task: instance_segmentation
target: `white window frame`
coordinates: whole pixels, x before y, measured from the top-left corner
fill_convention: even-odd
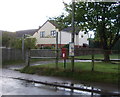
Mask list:
[[[40,38],[44,38],[45,36],[45,31],[41,31],[40,34]]]
[[[56,37],[56,30],[52,30],[50,34],[52,35],[50,36]]]

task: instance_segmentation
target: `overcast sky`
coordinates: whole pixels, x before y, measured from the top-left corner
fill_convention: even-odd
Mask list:
[[[64,7],[63,0],[4,0],[0,0],[0,30],[15,31],[19,30],[36,29],[40,26],[50,17],[58,16],[62,13],[64,12]],[[64,0],[65,2],[69,2],[72,0]]]

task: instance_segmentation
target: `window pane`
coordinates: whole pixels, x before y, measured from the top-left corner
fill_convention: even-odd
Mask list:
[[[45,31],[41,31],[43,32],[40,32],[40,37],[45,37]]]
[[[56,31],[54,30],[52,31],[51,32],[51,36],[54,36],[55,38],[56,34]]]

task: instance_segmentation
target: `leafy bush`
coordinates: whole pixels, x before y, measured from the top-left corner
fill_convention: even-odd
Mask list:
[[[69,49],[69,44],[67,44],[62,47],[63,48],[65,48]]]
[[[44,47],[42,48],[44,49],[52,49],[52,47],[48,46]]]

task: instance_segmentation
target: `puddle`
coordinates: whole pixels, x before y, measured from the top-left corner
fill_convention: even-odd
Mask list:
[[[96,93],[92,92],[88,92],[75,89],[64,88],[62,87],[50,86],[42,84],[34,83],[35,82],[30,82],[22,80],[13,79],[9,78],[2,78],[2,94],[5,95],[87,95],[87,97],[94,97],[92,96],[99,97],[103,97],[101,94]],[[66,84],[62,84],[60,85],[70,86],[79,87],[81,88],[93,90],[93,89],[96,90],[101,91],[101,89],[96,88],[82,84],[78,84],[64,83]],[[118,97],[116,96],[108,96],[111,97]],[[104,97],[107,97],[105,95]]]
[[[55,87],[42,84],[38,84],[38,83],[31,82],[20,80],[8,78],[2,78],[2,95],[89,95],[88,97],[91,95],[91,92],[87,92],[75,90],[72,90],[67,88]],[[69,86],[69,84],[65,84],[63,85]],[[100,95],[98,94],[93,94],[96,95]]]
[[[66,88],[60,87],[49,86],[41,84],[35,83],[34,82],[35,87],[44,88],[49,88],[54,89],[58,91],[63,91],[71,94],[72,92],[72,94],[83,95],[91,95],[91,93],[94,95],[101,95],[97,93],[88,92],[79,90]],[[72,86],[80,88],[88,89],[92,90],[92,89],[100,91],[100,89],[95,88],[86,86],[82,84],[72,84]],[[60,85],[71,86],[71,84],[70,84],[62,84]]]
[[[41,86],[41,87],[36,86],[35,83],[31,82],[27,82],[22,80],[18,80],[9,78],[2,78],[2,82],[3,80],[2,85],[2,91],[1,90],[0,93],[1,91],[3,96],[4,95],[65,95],[65,91],[58,91],[51,87],[46,86],[42,85]]]

